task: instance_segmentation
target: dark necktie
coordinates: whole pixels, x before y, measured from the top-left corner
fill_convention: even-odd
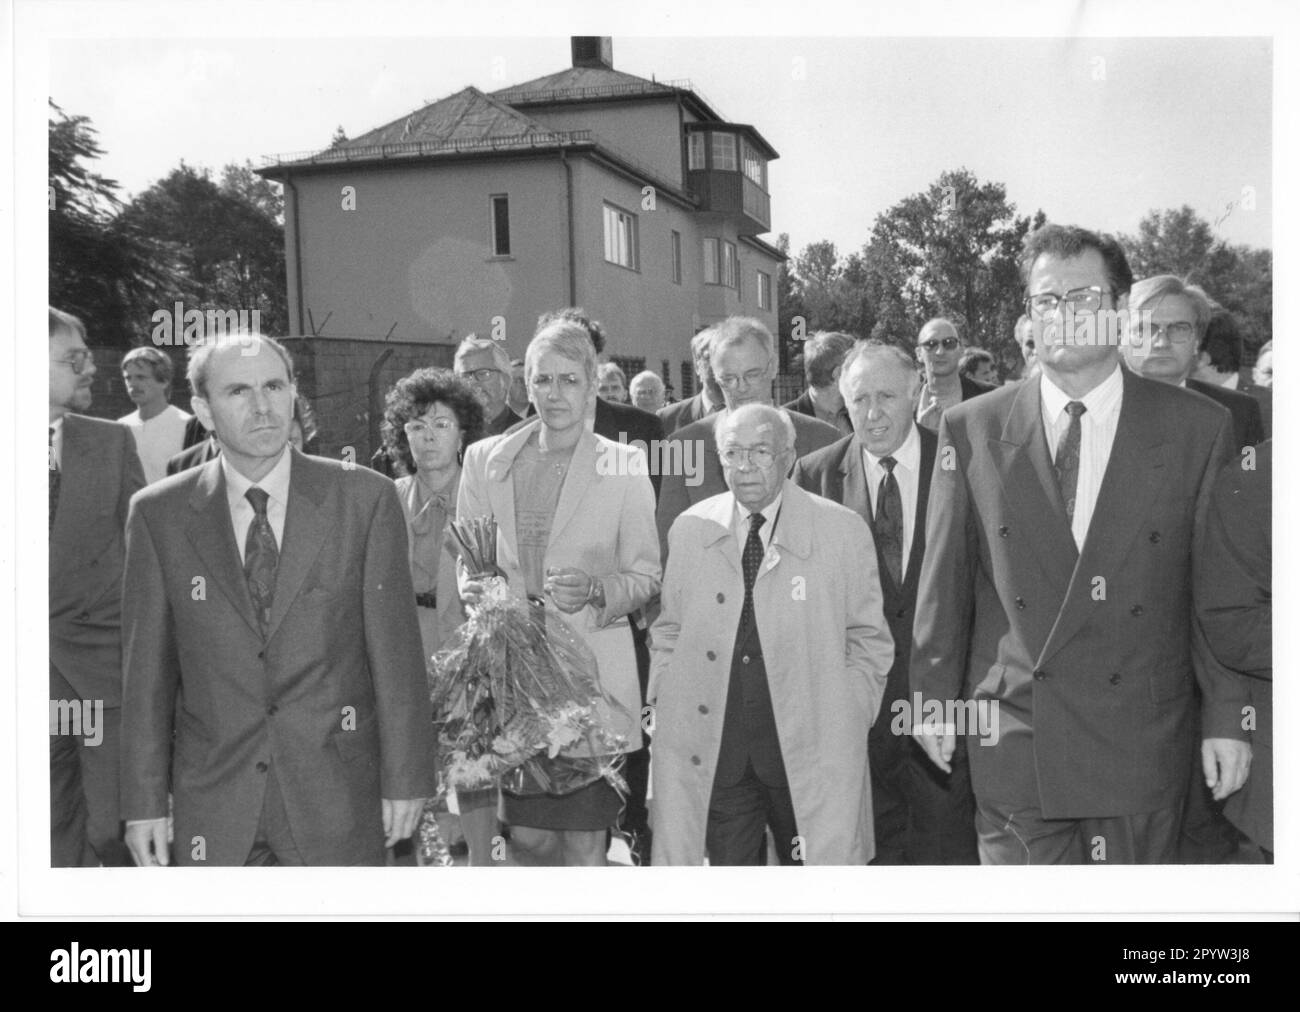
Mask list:
[[[1065,508],[1068,521],[1072,524],[1077,490],[1081,439],[1081,417],[1087,408],[1081,401],[1070,401],[1066,406],[1066,410],[1070,417],[1069,425],[1057,444],[1054,467]]]
[[[876,509],[874,525],[876,540],[887,567],[896,586],[901,586],[904,527],[901,494],[894,471],[897,461],[891,456],[884,456],[879,462],[887,471],[880,483],[876,498]]]
[[[766,518],[760,513],[752,513],[749,518],[750,528],[742,554],[742,566],[745,594],[741,620],[741,629],[747,629],[754,621],[753,589],[763,557],[764,551],[759,531]]]
[[[49,527],[51,532],[55,521],[61,480],[61,475],[55,455],[54,445],[55,427],[49,426],[49,450],[48,454],[49,470]]]
[[[278,549],[274,532],[267,516],[268,493],[257,487],[252,487],[244,494],[255,510],[255,516],[246,536],[244,572],[261,630],[265,637],[268,629],[278,562]]]

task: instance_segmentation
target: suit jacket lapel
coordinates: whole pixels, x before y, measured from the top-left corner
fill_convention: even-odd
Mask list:
[[[92,479],[95,460],[95,449],[80,418],[68,413],[63,420],[60,468],[59,501],[53,529],[50,536],[52,553],[51,575],[69,567],[63,560],[76,556],[80,532],[84,525],[80,521],[96,512],[98,505]]]
[[[911,547],[904,573],[904,585],[915,583],[919,578],[919,572],[923,557],[925,542],[925,531],[928,497],[936,450],[937,440],[929,431],[918,428],[918,435],[921,445],[921,450],[915,511],[913,522]]]
[[[283,541],[280,547],[267,639],[271,639],[294,601],[330,532],[330,525],[323,506],[328,490],[327,469],[290,447],[291,459],[290,482]]]
[[[869,524],[873,525],[868,491],[860,443],[854,438],[849,440],[840,462],[841,488],[839,497],[827,496],[858,512]]]
[[[990,451],[997,464],[998,475],[1003,487],[1003,499],[1016,514],[1021,536],[1029,540],[1059,600],[1065,599],[1078,556],[1051,461],[1041,417],[1040,379],[1036,377],[1021,384],[1011,408],[999,440],[991,440]]]
[[[1123,372],[1123,394],[1116,434],[1082,551],[1063,607],[1045,645],[1039,664],[1043,663],[1078,631],[1090,613],[1093,577],[1114,574],[1143,526],[1149,524],[1149,508],[1169,475],[1166,465],[1167,435],[1162,417],[1145,395],[1144,384],[1125,368]]]
[[[595,434],[584,431],[575,447],[560,494],[548,539],[548,553],[568,523],[573,519],[595,476],[597,442]],[[601,410],[598,401],[597,414]]]
[[[186,526],[186,533],[196,553],[208,568],[208,581],[223,593],[255,634],[261,635],[242,567],[240,550],[236,545],[220,458],[203,465],[190,497],[191,516]]]
[[[704,536],[703,543],[705,550],[717,553],[738,576],[743,576],[741,565],[740,550],[732,529],[732,522],[736,508],[734,496],[728,492],[715,498],[700,513],[701,519],[714,525]]]

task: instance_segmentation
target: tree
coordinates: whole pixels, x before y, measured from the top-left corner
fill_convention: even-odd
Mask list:
[[[788,233],[780,233],[776,245],[784,257],[778,270],[776,286],[777,298],[778,332],[777,336],[779,371],[784,374],[790,372],[790,364],[794,356],[798,354],[798,342],[794,336],[797,328],[802,335],[806,326],[807,313],[803,302],[801,281],[791,272],[789,258],[790,241]]]
[[[336,148],[347,142],[348,138],[341,124],[336,127],[336,131],[332,137],[330,147]]]
[[[1272,251],[1231,245],[1215,235],[1213,226],[1186,204],[1177,209],[1152,210],[1140,221],[1136,235],[1118,237],[1126,252],[1135,277],[1139,279],[1160,274],[1173,274],[1202,287],[1213,299],[1238,316],[1245,325],[1247,343],[1253,348],[1272,338]]]
[[[50,304],[79,316],[86,324],[92,344],[125,347],[140,339],[140,321],[174,280],[166,265],[165,252],[152,237],[120,218],[119,183],[94,172],[85,164],[104,155],[95,130],[86,116],[69,116],[51,100],[48,139],[48,184],[50,189],[48,293]]]

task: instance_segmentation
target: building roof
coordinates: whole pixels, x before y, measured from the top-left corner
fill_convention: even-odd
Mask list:
[[[493,92],[492,96],[515,107],[572,102],[595,101],[614,98],[621,99],[640,97],[673,97],[681,88],[682,82],[660,83],[606,67],[569,67],[557,72]]]

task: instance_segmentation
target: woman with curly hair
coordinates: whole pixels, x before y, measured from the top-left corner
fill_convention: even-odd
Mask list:
[[[456,588],[455,553],[449,545],[448,522],[454,518],[464,449],[484,434],[484,410],[474,390],[448,370],[424,367],[399,380],[388,393],[382,430],[385,449],[399,476],[395,480],[407,522],[409,559],[426,662],[464,619]],[[456,798],[472,865],[490,864],[491,839],[496,833],[496,789],[459,793]]]

